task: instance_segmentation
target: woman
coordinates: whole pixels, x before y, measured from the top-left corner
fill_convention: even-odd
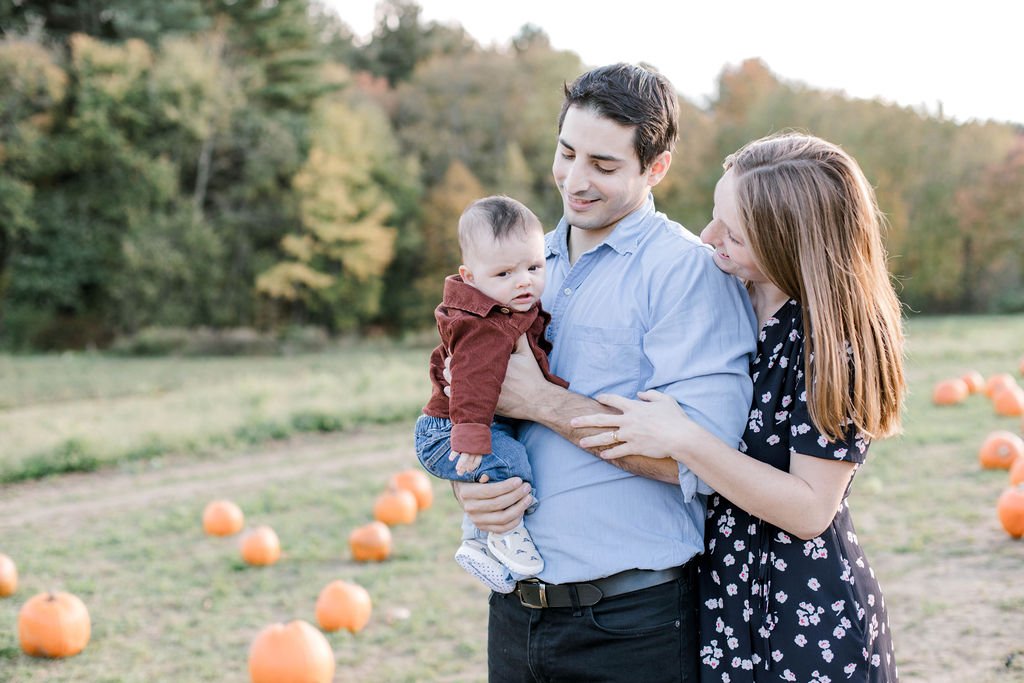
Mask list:
[[[697,426],[673,400],[657,392],[642,392],[637,402],[616,396],[598,396],[599,401],[622,411],[621,415],[596,414],[575,420],[574,426],[611,428],[579,441],[586,448],[616,444],[601,454],[607,459],[633,454],[674,459],[688,466],[717,492],[709,497],[705,553],[700,564],[702,681],[897,681],[897,673],[883,596],[859,545],[846,501],[855,472],[866,456],[869,441],[898,432],[905,385],[902,365],[903,341],[900,305],[889,280],[881,234],[881,219],[872,190],[856,162],[837,146],[809,135],[786,134],[753,141],[725,161],[725,172],[716,187],[713,219],[700,236],[714,248],[717,267],[744,280],[760,324],[758,351],[751,367],[755,396],[739,451]]]

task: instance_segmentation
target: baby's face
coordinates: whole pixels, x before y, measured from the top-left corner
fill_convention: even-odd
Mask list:
[[[470,250],[464,255],[465,263],[458,269],[463,280],[493,299],[519,312],[527,311],[540,300],[545,284],[545,249],[543,232],[540,226],[533,226],[526,232],[518,231],[499,242],[489,237],[477,239]]]

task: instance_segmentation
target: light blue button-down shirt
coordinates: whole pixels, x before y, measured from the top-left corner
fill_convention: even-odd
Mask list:
[[[554,348],[550,358],[553,373],[569,381],[571,391],[590,396],[611,392],[634,399],[639,391],[655,389],[672,395],[693,419],[729,444],[739,444],[753,395],[748,366],[755,348],[756,320],[742,283],[715,267],[711,250],[690,233],[655,210],[652,196],[643,207],[625,217],[603,243],[569,266],[566,219],[547,237],[547,284],[542,303],[553,319],[546,333]],[[591,580],[629,569],[661,569],[681,565],[703,549],[704,497],[693,493],[711,491],[689,471],[681,467],[679,487],[630,474],[583,450],[540,424],[529,423],[519,434],[530,456],[539,506],[524,520],[546,563],[540,578],[550,584]]]

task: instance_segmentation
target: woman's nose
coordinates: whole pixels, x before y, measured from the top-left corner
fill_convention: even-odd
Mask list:
[[[712,221],[701,231],[700,236],[701,241],[707,244],[714,244],[717,239],[716,221]]]

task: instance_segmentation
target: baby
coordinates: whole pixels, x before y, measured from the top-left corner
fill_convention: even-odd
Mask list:
[[[460,217],[458,231],[463,264],[445,280],[443,299],[435,312],[441,343],[431,354],[432,395],[415,426],[415,444],[418,458],[427,471],[441,479],[477,482],[484,474],[490,482],[516,477],[532,483],[532,472],[524,446],[514,438],[515,430],[511,423],[496,419],[494,414],[509,358],[523,334],[544,375],[551,381],[567,387],[566,381],[551,375],[546,354],[551,348],[543,333],[551,317],[541,309],[540,300],[545,284],[545,248],[543,228],[537,217],[522,203],[504,196],[491,196],[473,202]],[[456,562],[496,592],[510,593],[519,579],[537,575],[545,565],[522,520],[515,529],[502,534],[490,533],[485,537],[466,520],[463,543],[455,555]],[[450,398],[445,394],[444,362],[450,356]]]

